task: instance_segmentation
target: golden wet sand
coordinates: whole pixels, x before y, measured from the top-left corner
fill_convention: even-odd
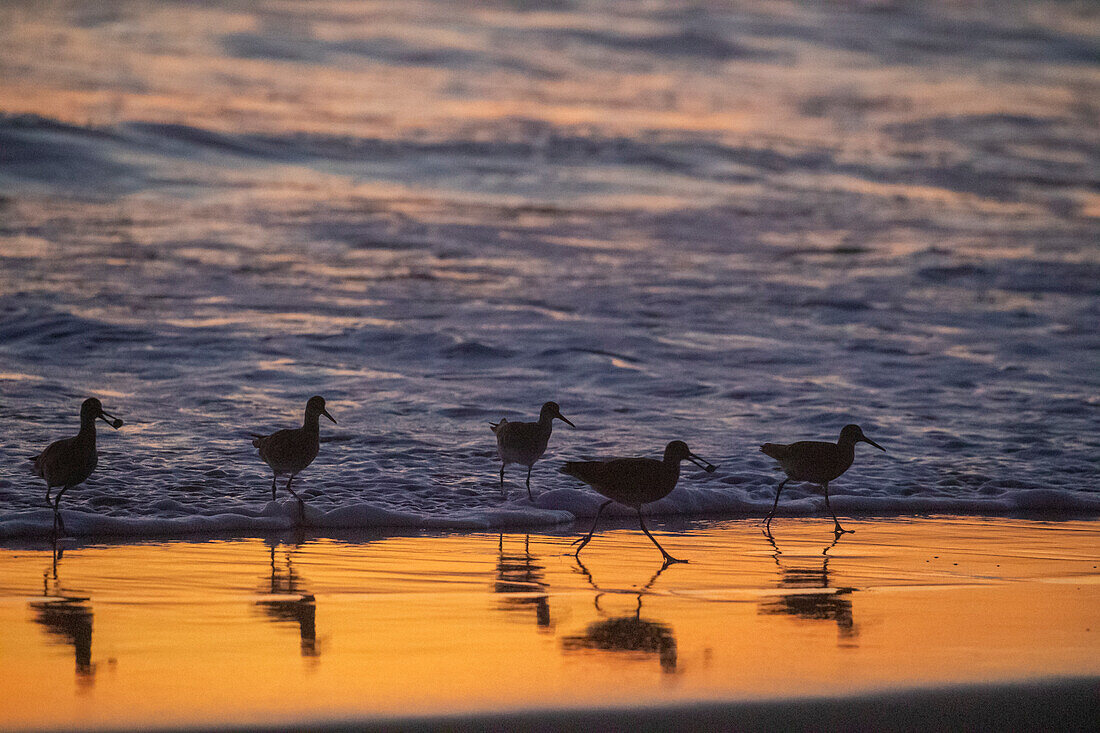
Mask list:
[[[63,543],[56,565],[49,545],[0,548],[0,729],[262,723],[600,707],[626,707],[847,695],[902,689],[1100,675],[1100,522],[939,517],[850,521],[855,532],[834,544],[827,519],[776,520],[773,543],[760,533],[759,520],[733,520],[669,528],[653,522],[666,549],[692,562],[661,570],[660,555],[639,530],[623,526],[597,534],[578,562],[568,553],[576,532],[189,540],[120,544]]]

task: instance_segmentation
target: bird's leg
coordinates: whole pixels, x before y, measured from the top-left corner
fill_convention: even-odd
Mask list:
[[[289,492],[297,499],[299,506],[300,521],[304,522],[305,519],[304,514],[304,500],[291,488],[291,484],[295,475],[293,473],[288,480],[286,487]]]
[[[600,505],[589,533],[584,537],[574,541],[572,544],[580,544],[575,553],[575,556],[579,559],[579,553],[588,543],[591,539],[593,535],[602,512],[614,501],[612,500],[608,500]]]
[[[55,498],[53,503],[54,515],[54,530],[55,536],[58,531],[65,534],[65,526],[59,510],[60,501],[64,493],[69,487],[66,486],[61,489]]]
[[[507,499],[507,494],[504,485],[504,476],[506,464],[502,462],[502,465],[500,471],[500,490],[502,499]]]
[[[663,547],[658,543],[656,539],[649,531],[644,522],[644,519],[640,507],[637,510],[641,528],[662,553],[665,560],[665,564],[678,563],[686,563],[688,561],[675,558],[665,551]]]
[[[533,496],[531,491],[530,482],[532,466],[528,466],[526,481],[526,486],[529,496],[529,500],[533,501]]]
[[[847,530],[841,527],[838,520],[829,503],[828,486],[828,481],[823,484],[826,505],[827,509],[833,517],[835,526],[834,529],[834,534],[837,535],[854,532],[854,530]]]
[[[48,484],[47,486],[46,495],[46,500],[47,506],[52,507],[51,488]]]
[[[765,521],[765,534],[770,534],[770,523],[775,514],[781,492],[784,486],[790,479],[788,477],[783,480],[778,487],[772,509]]]
[[[273,503],[276,499],[276,487],[277,473],[273,476],[272,489],[271,487],[272,498]]]

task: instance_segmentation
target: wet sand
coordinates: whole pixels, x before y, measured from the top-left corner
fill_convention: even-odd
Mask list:
[[[0,548],[0,727],[11,728],[394,724],[537,726],[591,724],[603,715],[647,724],[739,721],[746,727],[786,726],[801,715],[836,726],[886,708],[911,711],[892,718],[902,728],[913,722],[965,723],[995,714],[1061,726],[1098,710],[1100,664],[1100,522],[903,517],[850,521],[856,532],[834,544],[827,519],[777,519],[773,544],[759,532],[759,519],[658,525],[663,545],[692,562],[660,571],[660,555],[637,529],[613,524],[595,538],[578,563],[568,552],[576,531],[541,533],[190,539],[129,544],[64,544],[55,566],[51,547],[33,544]]]

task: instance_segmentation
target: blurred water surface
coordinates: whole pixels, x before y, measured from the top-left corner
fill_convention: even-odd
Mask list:
[[[562,1],[553,3],[7,2],[0,9],[0,506],[19,521],[0,534],[20,534],[50,523],[24,458],[75,429],[79,399],[94,393],[128,425],[100,439],[100,470],[65,503],[97,517],[178,519],[227,512],[291,522],[291,507],[265,508],[269,477],[245,433],[295,425],[310,394],[324,393],[340,426],[323,425],[322,455],[299,481],[314,508],[368,507],[341,522],[418,524],[458,513],[475,526],[592,513],[598,499],[552,469],[561,458],[656,453],[674,437],[722,467],[712,476],[690,475],[657,512],[767,511],[777,480],[759,442],[830,437],[853,421],[891,452],[863,454],[833,489],[840,512],[1099,510],[1100,372],[1100,14],[1092,3],[654,3]],[[490,418],[529,419],[551,398],[580,428],[555,432],[550,459],[534,470],[540,513],[530,510],[514,470],[509,518],[499,512]],[[795,487],[793,511],[815,512],[819,500]]]

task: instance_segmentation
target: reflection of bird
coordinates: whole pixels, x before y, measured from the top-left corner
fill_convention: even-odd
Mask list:
[[[314,396],[307,401],[303,426],[300,428],[280,430],[267,436],[253,434],[253,445],[258,448],[260,457],[273,469],[272,500],[276,499],[276,478],[281,475],[290,475],[285,488],[298,500],[300,517],[304,520],[304,503],[300,496],[291,488],[292,479],[301,471],[313,462],[319,451],[319,418],[322,414],[336,424],[335,420],[326,409],[324,397]]]
[[[94,680],[95,666],[91,661],[92,626],[93,614],[87,598],[69,595],[59,589],[57,579],[57,567],[63,552],[54,542],[52,572],[54,586],[53,593],[49,589],[48,574],[44,574],[43,598],[30,603],[35,613],[34,621],[42,626],[49,635],[73,646],[75,658],[75,668],[78,685],[90,685]]]
[[[662,461],[648,458],[626,458],[607,461],[568,462],[561,468],[562,472],[575,477],[588,484],[598,492],[609,498],[599,508],[589,534],[575,542],[580,544],[576,552],[577,556],[591,539],[600,516],[606,507],[615,501],[635,509],[642,529],[662,553],[666,563],[686,562],[675,558],[665,551],[649,531],[644,522],[641,510],[642,505],[662,499],[674,489],[679,477],[681,461],[688,460],[712,473],[716,467],[691,452],[685,442],[672,440],[666,447]]]
[[[270,593],[274,596],[296,595],[292,598],[275,598],[258,600],[256,604],[274,621],[296,623],[299,627],[301,653],[303,657],[318,657],[320,652],[316,636],[316,608],[315,597],[309,593],[302,593],[299,587],[299,580],[292,566],[288,554],[285,574],[279,572],[276,565],[274,545],[271,549]]]
[[[54,511],[54,532],[64,532],[64,524],[59,511],[59,503],[65,491],[85,481],[97,467],[97,459],[95,419],[102,419],[116,430],[123,425],[123,421],[105,412],[100,401],[95,398],[88,398],[82,403],[80,412],[81,428],[76,436],[53,442],[40,454],[31,459],[34,463],[34,473],[45,480],[47,484],[46,500]],[[51,487],[62,487],[51,504],[50,491]]]
[[[860,427],[850,423],[842,429],[837,443],[814,441],[802,441],[790,444],[765,443],[759,450],[777,461],[788,477],[779,484],[772,510],[765,521],[765,526],[770,529],[770,523],[775,513],[781,491],[788,481],[807,482],[821,485],[824,491],[826,507],[834,519],[835,526],[834,531],[838,534],[850,531],[842,528],[829,503],[828,484],[846,471],[854,462],[854,447],[857,442],[866,442],[881,450],[886,450],[864,435]]]
[[[781,553],[773,537],[767,534],[767,539],[775,551],[773,557],[781,573],[779,589],[789,588],[798,591],[779,596],[762,604],[758,612],[770,615],[788,615],[809,621],[824,620],[835,621],[841,638],[853,638],[859,633],[854,623],[852,602],[846,596],[853,592],[853,588],[830,588],[828,564],[830,558],[828,553],[839,541],[842,535],[837,533],[832,544],[822,550],[822,559],[820,567],[785,567],[780,560]]]
[[[500,488],[502,497],[508,496],[504,487],[504,474],[506,465],[513,463],[527,466],[526,487],[529,495],[529,499],[533,500],[530,484],[531,469],[536,461],[545,454],[552,431],[552,422],[556,417],[572,427],[576,426],[561,414],[559,406],[556,402],[546,402],[541,408],[538,422],[509,422],[502,418],[499,423],[489,423],[497,439],[498,451],[502,464],[500,471]]]
[[[673,629],[664,623],[645,619],[640,616],[643,596],[666,568],[666,563],[641,589],[629,593],[636,596],[637,603],[634,614],[609,618],[589,624],[583,634],[563,637],[562,646],[565,651],[585,651],[634,652],[648,655],[657,654],[662,672],[671,673],[676,671],[678,660],[677,645]],[[605,594],[594,582],[591,575],[578,557],[576,561],[581,571],[598,592],[594,600],[597,611],[602,612],[599,605],[599,598]]]
[[[499,558],[497,566],[497,577],[494,589],[495,593],[508,594],[503,600],[504,607],[513,610],[522,610],[534,604],[537,626],[541,629],[550,628],[550,618],[549,597],[546,592],[548,586],[543,579],[544,566],[538,563],[535,557],[530,554],[529,543],[530,536],[526,535],[523,553],[505,554],[502,533],[498,543]]]

